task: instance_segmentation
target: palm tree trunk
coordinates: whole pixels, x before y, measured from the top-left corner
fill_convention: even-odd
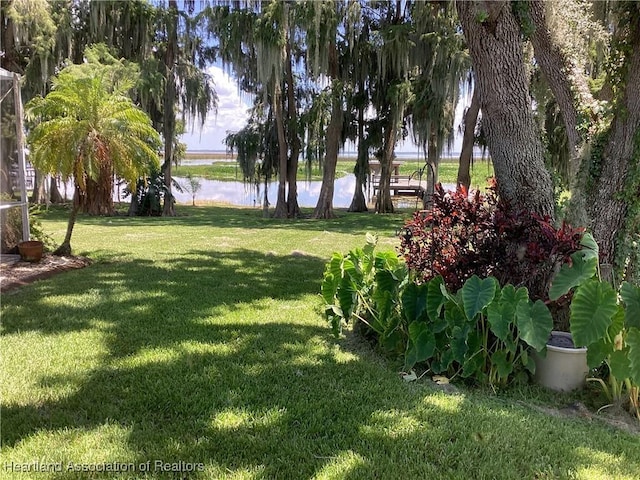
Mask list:
[[[71,245],[71,239],[73,231],[76,221],[78,212],[80,208],[80,196],[78,187],[76,185],[72,204],[72,208],[68,222],[65,237],[62,243],[53,253],[54,255],[61,256],[70,256],[72,252]]]
[[[457,188],[463,187],[468,191],[471,183],[470,170],[472,160],[474,143],[475,127],[480,108],[478,89],[474,87],[471,103],[464,115],[464,132],[462,142],[462,146],[459,161],[459,166],[457,176]]]

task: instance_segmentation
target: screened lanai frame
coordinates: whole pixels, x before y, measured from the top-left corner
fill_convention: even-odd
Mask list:
[[[22,103],[20,82],[21,78],[19,74],[0,68],[0,82],[10,82],[10,88],[6,88],[6,92],[0,100],[0,104],[3,100],[13,93],[13,99],[15,122],[16,147],[18,164],[18,187],[20,191],[20,201],[0,201],[0,210],[11,208],[21,208],[22,224],[22,240],[27,242],[30,238],[29,213],[29,208],[26,185],[26,169]],[[8,134],[4,130],[1,135]],[[0,151],[0,156],[6,153]]]

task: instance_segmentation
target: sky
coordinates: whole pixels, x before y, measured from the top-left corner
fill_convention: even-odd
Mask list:
[[[196,121],[193,132],[186,133],[181,137],[181,141],[187,144],[187,150],[226,150],[224,139],[228,132],[234,132],[243,128],[248,118],[247,111],[250,107],[249,98],[242,99],[235,80],[228,75],[219,66],[211,66],[207,70],[214,80],[215,88],[218,98],[218,105],[217,114],[210,112],[201,131]]]
[[[186,133],[181,137],[181,141],[187,144],[187,151],[200,150],[226,150],[224,139],[228,132],[236,132],[244,127],[248,118],[247,111],[250,107],[250,97],[242,98],[235,80],[224,72],[219,66],[211,66],[207,70],[215,82],[215,88],[218,98],[218,105],[217,114],[210,112],[201,131],[196,124],[193,132]],[[461,122],[464,109],[470,100],[463,97],[459,101],[455,116],[455,129]],[[397,152],[414,152],[419,149],[409,140],[403,144],[399,144],[396,149]],[[462,139],[460,135],[456,133],[452,153],[459,154]],[[346,146],[347,149],[354,150],[355,146]]]

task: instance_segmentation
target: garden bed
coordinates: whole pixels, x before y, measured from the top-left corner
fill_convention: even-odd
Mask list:
[[[15,261],[11,256],[4,257],[0,266],[0,292],[3,293],[38,280],[42,280],[63,272],[88,266],[91,262],[89,258],[84,257],[66,256],[57,256],[49,254],[43,256],[39,262],[30,262],[19,260]]]

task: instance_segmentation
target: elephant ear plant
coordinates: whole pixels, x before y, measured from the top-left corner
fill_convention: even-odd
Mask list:
[[[417,281],[411,277],[404,263],[393,252],[375,253],[375,237],[368,235],[366,246],[343,255],[335,253],[326,267],[322,285],[325,313],[337,335],[340,331],[342,324],[354,320],[360,320],[374,335],[386,350],[404,355],[405,371],[422,362],[434,373],[467,378],[492,385],[503,385],[517,377],[527,376],[525,372],[534,373],[535,365],[530,355],[531,348],[540,352],[545,346],[552,328],[551,314],[542,301],[531,302],[527,289],[507,285],[502,288],[494,277],[482,278],[474,275],[454,294],[448,291],[442,277],[438,276],[428,281]]]
[[[598,264],[598,247],[592,236],[586,233],[582,241],[582,249],[571,255],[571,262],[564,265],[552,281],[549,295],[552,302],[567,294],[572,295],[570,310],[570,330],[576,347],[587,347],[588,354],[587,359],[589,367],[595,369],[605,365],[605,378],[593,378],[588,380],[600,383],[611,404],[626,406],[631,413],[640,418],[640,288],[627,282],[622,283],[618,293],[608,282],[601,281]]]

